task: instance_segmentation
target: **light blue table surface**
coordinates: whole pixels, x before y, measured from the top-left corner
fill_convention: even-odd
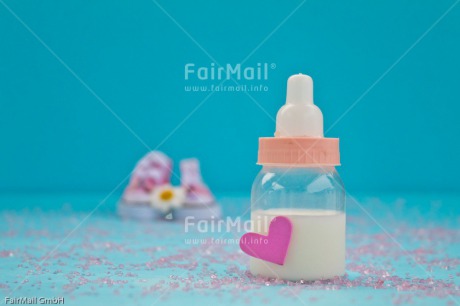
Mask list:
[[[64,297],[66,305],[217,305],[246,305],[251,304],[296,305],[460,305],[459,277],[460,273],[460,196],[449,194],[390,194],[360,195],[347,199],[347,276],[328,282],[304,283],[283,283],[251,277],[246,271],[248,259],[231,240],[242,234],[237,232],[211,233],[184,232],[184,223],[159,221],[153,222],[136,222],[120,219],[114,214],[118,196],[113,195],[104,201],[105,195],[4,195],[0,196],[0,291],[4,297]],[[241,216],[249,207],[249,198],[244,195],[227,195],[218,195],[226,216]],[[227,243],[200,245],[186,244],[191,237],[210,240],[219,238]],[[248,219],[249,213],[242,218]]]

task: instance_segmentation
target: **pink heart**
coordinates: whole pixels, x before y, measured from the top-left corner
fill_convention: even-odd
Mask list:
[[[270,222],[268,234],[267,236],[255,233],[247,233],[242,236],[240,240],[240,247],[242,251],[251,256],[257,258],[280,265],[284,264],[291,238],[292,230],[292,223],[288,218],[281,216],[277,216]]]

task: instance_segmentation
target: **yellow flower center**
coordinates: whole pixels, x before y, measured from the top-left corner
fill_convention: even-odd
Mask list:
[[[161,192],[160,196],[161,200],[166,201],[168,201],[172,199],[174,195],[173,191],[171,190],[165,190]]]

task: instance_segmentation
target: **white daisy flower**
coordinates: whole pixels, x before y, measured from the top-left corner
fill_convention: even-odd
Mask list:
[[[156,187],[153,190],[150,197],[150,202],[153,207],[161,212],[165,213],[175,208],[178,208],[182,206],[185,200],[186,192],[182,187],[174,187],[168,184]]]

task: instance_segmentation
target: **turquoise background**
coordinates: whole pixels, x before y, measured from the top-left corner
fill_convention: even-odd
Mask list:
[[[248,191],[259,168],[256,164],[258,136],[272,136],[274,129],[273,118],[285,99],[285,82],[292,73],[304,72],[315,78],[315,102],[323,111],[327,136],[341,138],[342,166],[339,170],[349,190],[366,191],[458,191],[459,126],[460,8],[455,6],[439,23],[434,24],[456,1],[251,1],[182,1],[14,1],[0,0],[0,127],[2,142],[0,165],[0,192],[73,192],[110,191],[128,175],[137,160],[150,149],[160,149],[176,160],[193,156],[200,157],[206,182],[216,191]],[[215,93],[202,103],[208,93],[184,92],[184,85],[197,84],[184,79],[184,66],[189,62],[208,67],[212,61],[195,42],[221,64],[238,64],[252,52],[245,65],[274,62],[276,68],[269,71],[268,92],[250,93],[254,100],[241,92]],[[358,103],[341,119],[342,114],[358,99]],[[134,136],[114,115],[118,116],[138,137]],[[205,81],[199,84],[211,85],[216,81]]]

